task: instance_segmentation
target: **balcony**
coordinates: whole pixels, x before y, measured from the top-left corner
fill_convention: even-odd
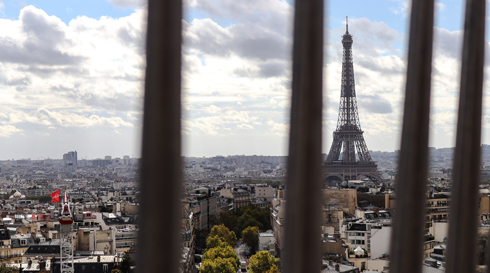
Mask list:
[[[135,240],[137,239],[137,235],[135,234],[130,234],[126,235],[120,234],[116,234],[115,237],[116,240]]]
[[[116,242],[116,248],[128,248],[136,244],[134,243],[136,242]]]

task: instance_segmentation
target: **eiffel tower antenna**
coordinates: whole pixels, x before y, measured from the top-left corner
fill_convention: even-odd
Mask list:
[[[348,33],[348,16],[346,16],[346,33]]]
[[[325,163],[325,179],[337,178],[343,181],[356,180],[364,176],[369,178],[375,182],[381,183],[382,179],[381,175],[377,169],[377,164],[372,160],[368,149],[364,139],[359,119],[356,96],[354,74],[352,50],[353,37],[348,31],[348,17],[346,17],[346,33],[342,36],[343,52],[341,88],[341,93],[337,126],[333,134],[333,141]]]

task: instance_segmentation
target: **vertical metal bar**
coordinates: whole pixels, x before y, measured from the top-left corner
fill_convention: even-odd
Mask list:
[[[448,251],[446,256],[448,273],[463,272],[475,272],[476,262],[476,243],[480,174],[482,97],[485,37],[485,0],[466,0],[466,8],[462,60],[460,94],[456,144],[454,159],[453,178],[450,212],[450,222],[448,242]]]
[[[401,273],[420,273],[422,268],[422,255],[426,198],[428,159],[429,120],[430,108],[431,74],[434,0],[413,0],[411,13],[406,88],[401,146],[397,178],[396,199],[397,199],[390,253],[390,272]]]
[[[147,56],[144,109],[142,155],[141,172],[140,221],[138,263],[138,272],[178,272],[181,253],[179,232],[180,226],[181,189],[182,185],[181,138],[181,40],[182,0],[148,0],[148,20],[146,52]],[[154,214],[157,209],[159,214]]]
[[[284,264],[284,272],[289,273],[319,272],[321,268],[320,237],[321,231],[320,227],[321,221],[320,209],[322,176],[322,157],[321,153],[322,141],[322,87],[323,65],[323,0],[296,0],[295,5],[294,38],[293,51],[293,69],[290,132],[288,165],[285,239],[285,245],[282,260]]]

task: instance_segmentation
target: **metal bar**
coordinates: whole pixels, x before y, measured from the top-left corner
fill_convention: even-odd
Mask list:
[[[179,272],[179,262],[181,254],[179,233],[180,229],[180,217],[182,177],[181,148],[181,39],[182,1],[178,0],[167,1],[159,0],[148,0],[148,20],[146,52],[147,56],[142,147],[140,213],[140,226],[138,247],[141,251],[137,253],[138,272]],[[158,215],[154,214],[158,209]]]
[[[397,199],[390,253],[390,272],[399,273],[420,273],[422,268],[422,255],[426,198],[428,159],[429,120],[430,108],[431,72],[433,33],[434,0],[413,0],[412,4],[410,24],[410,31],[406,88],[401,145],[397,178],[396,199]]]
[[[293,57],[293,72],[290,129],[287,186],[285,240],[282,259],[285,273],[319,272],[321,268],[320,244],[321,208],[322,164],[322,88],[323,66],[323,0],[296,0],[295,7]]]
[[[475,272],[476,264],[476,237],[477,231],[481,149],[481,127],[484,55],[485,42],[485,10],[486,0],[467,0],[466,5],[465,25],[462,58],[460,94],[458,120],[453,172],[453,179],[450,212],[450,224],[448,236],[448,249],[446,257],[448,273],[463,272]]]

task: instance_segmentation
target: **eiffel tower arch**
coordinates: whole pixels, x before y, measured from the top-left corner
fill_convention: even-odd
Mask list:
[[[353,36],[348,32],[348,22],[346,25],[346,33],[342,36],[343,52],[342,67],[341,90],[341,95],[339,107],[339,115],[336,129],[333,134],[333,141],[331,147],[324,165],[324,180],[339,180],[344,181],[353,180],[357,180],[363,177],[369,178],[376,183],[382,183],[382,178],[377,168],[377,164],[372,159],[364,139],[359,119],[355,88],[354,73],[352,52]]]

